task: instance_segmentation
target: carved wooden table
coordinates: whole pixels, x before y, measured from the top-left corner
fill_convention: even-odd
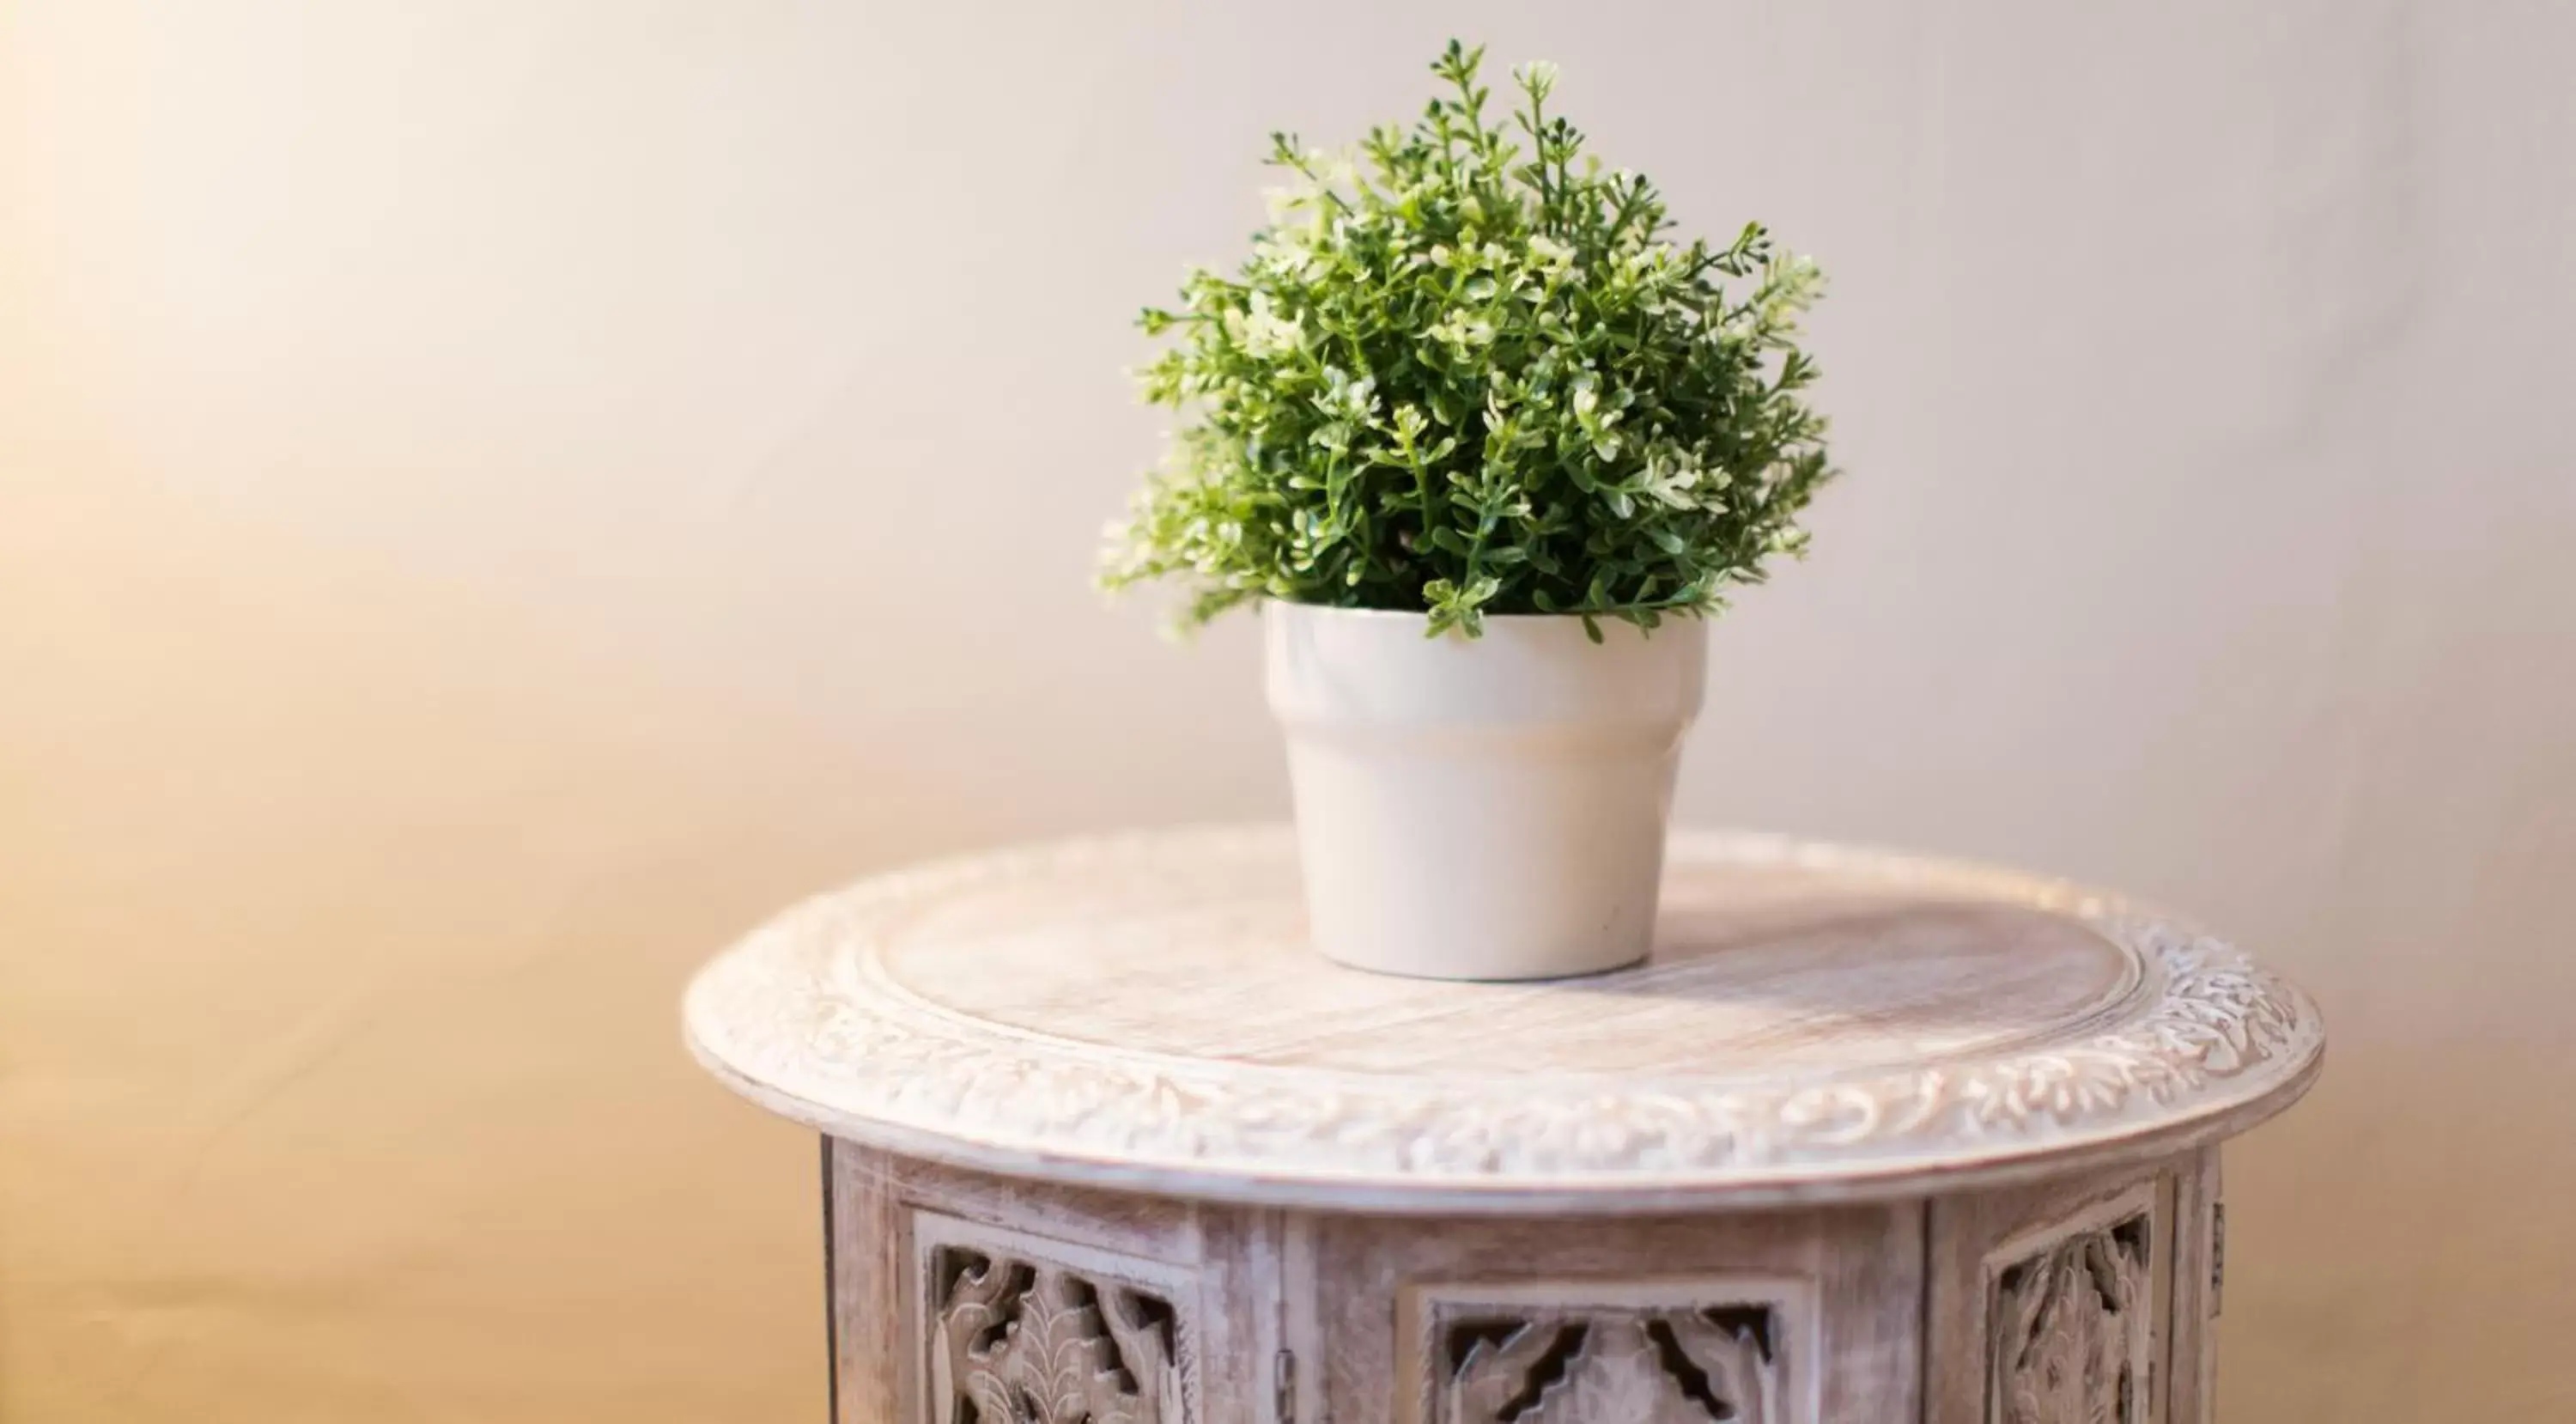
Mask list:
[[[1790,1424],[1924,1420],[1936,1424],[2179,1424],[2207,1419],[2222,1237],[2217,1144],[2295,1101],[2320,1067],[2322,1027],[2310,1001],[2216,938],[2092,891],[2006,872],[1753,837],[1677,836],[1656,956],[1636,970],[1555,984],[1482,985],[1379,978],[1333,965],[1303,948],[1292,845],[1285,832],[1237,831],[1084,842],[899,873],[793,909],[708,968],[689,991],[685,1022],[701,1061],[749,1098],[824,1132],[836,1419],[842,1424]]]

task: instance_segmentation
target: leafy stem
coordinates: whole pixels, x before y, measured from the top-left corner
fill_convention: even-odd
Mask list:
[[[1146,398],[1185,413],[1168,468],[1149,479],[1111,540],[1101,580],[1111,588],[1167,578],[1186,588],[1185,624],[1261,598],[1427,612],[1431,628],[1477,632],[1486,613],[1558,613],[1641,623],[1721,608],[1720,587],[1762,581],[1766,560],[1804,547],[1796,519],[1834,472],[1824,451],[1825,420],[1804,403],[1816,369],[1798,343],[1798,320],[1822,289],[1813,264],[1774,252],[1762,226],[1748,223],[1726,245],[1672,242],[1663,198],[1643,176],[1601,169],[1572,123],[1552,111],[1553,67],[1529,64],[1514,72],[1521,99],[1506,123],[1488,120],[1481,51],[1453,41],[1431,67],[1443,86],[1411,128],[1377,127],[1348,158],[1274,134],[1269,159],[1295,179],[1235,273],[1192,272],[1172,307],[1146,309],[1139,324],[1169,343],[1145,371]]]

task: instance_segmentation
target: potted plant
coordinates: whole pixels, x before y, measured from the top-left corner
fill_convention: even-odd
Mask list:
[[[1805,540],[1795,518],[1830,475],[1822,420],[1801,397],[1816,371],[1795,338],[1821,277],[1749,224],[1728,244],[1676,243],[1656,188],[1583,153],[1584,136],[1548,110],[1553,67],[1519,68],[1516,113],[1489,119],[1478,50],[1452,43],[1432,68],[1445,85],[1410,128],[1378,127],[1352,155],[1312,151],[1274,134],[1271,160],[1290,179],[1239,272],[1192,271],[1177,306],[1143,313],[1145,331],[1173,338],[1145,372],[1147,398],[1190,417],[1113,537],[1102,579],[1111,589],[1166,577],[1184,585],[1183,627],[1253,602],[1264,609],[1269,700],[1286,732],[1312,936],[1323,953],[1358,967],[1441,978],[1525,979],[1606,970],[1649,950],[1679,746],[1702,701],[1706,616]]]

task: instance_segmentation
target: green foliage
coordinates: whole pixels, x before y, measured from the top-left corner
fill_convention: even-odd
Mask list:
[[[1448,86],[1410,130],[1374,129],[1355,162],[1274,135],[1271,162],[1291,177],[1237,276],[1193,271],[1175,308],[1144,311],[1142,328],[1174,340],[1145,371],[1146,398],[1193,416],[1113,537],[1101,581],[1112,589],[1167,576],[1187,586],[1186,625],[1259,597],[1336,606],[1428,611],[1432,628],[1478,633],[1485,614],[1568,613],[1655,625],[1662,614],[1712,612],[1729,584],[1760,582],[1765,558],[1803,548],[1796,516],[1829,477],[1822,420],[1800,399],[1816,368],[1795,343],[1799,317],[1821,290],[1814,263],[1775,251],[1759,224],[1722,247],[1665,241],[1666,207],[1649,182],[1582,153],[1583,135],[1547,110],[1553,66],[1516,70],[1523,101],[1509,125],[1487,120],[1479,50],[1453,43],[1432,68]]]

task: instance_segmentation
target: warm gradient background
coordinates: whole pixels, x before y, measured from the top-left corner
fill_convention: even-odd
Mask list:
[[[2233,1154],[2224,1412],[2240,1423],[2576,1419],[2576,962],[2566,898],[2576,864],[2576,9],[2548,3],[1380,5],[1361,0],[1256,5],[0,0],[0,1418],[11,1424],[759,1422],[818,1417],[822,1370],[812,1143],[706,1084],[679,1050],[673,999],[691,965],[786,898],[907,857],[1121,823],[1279,814],[1285,789],[1245,626],[1177,651],[1085,589],[1096,530],[1155,446],[1120,370],[1143,350],[1127,321],[1192,259],[1229,260],[1260,213],[1256,156],[1274,124],[1337,139],[1419,103],[1423,62],[1453,28],[1564,63],[1563,101],[1614,158],[1656,174],[1694,227],[1765,217],[1836,279],[1817,333],[1849,478],[1818,509],[1816,557],[1722,623],[1684,814],[2019,861],[2172,900],[2231,929],[2317,991],[2336,1037],[2325,1085]]]

